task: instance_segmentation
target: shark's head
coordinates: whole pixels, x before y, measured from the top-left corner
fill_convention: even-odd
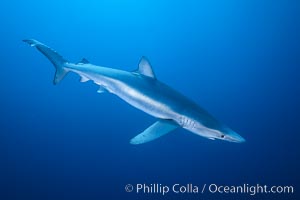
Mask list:
[[[193,132],[197,134],[207,138],[213,140],[217,139],[231,142],[240,143],[245,142],[245,139],[241,136],[235,132],[229,129],[227,130],[221,130],[223,131],[211,129],[206,128],[202,128],[197,130],[193,130]]]
[[[210,121],[210,123],[206,123],[206,125],[203,125],[203,122],[197,121],[199,120],[194,120],[190,118],[181,118],[184,119],[180,121],[180,125],[184,128],[196,134],[207,138],[213,140],[217,139],[231,142],[240,143],[245,142],[245,139],[231,129],[222,124],[219,123],[215,121],[215,122]]]
[[[228,128],[221,130],[212,129],[206,128],[198,128],[200,129],[195,128],[194,130],[190,130],[193,132],[197,134],[207,138],[213,140],[217,139],[231,142],[240,143],[245,142],[245,139],[241,136],[232,130]]]

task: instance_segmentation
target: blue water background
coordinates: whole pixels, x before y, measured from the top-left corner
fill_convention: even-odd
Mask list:
[[[126,193],[124,189],[125,184],[148,183],[159,183],[169,185],[176,183],[200,185],[213,183],[227,185],[253,184],[282,185],[294,185],[295,194],[260,195],[257,199],[298,199],[300,186],[299,163],[300,153],[299,149],[300,137],[299,125],[300,101],[300,26],[299,1],[240,1],[236,0],[224,1],[123,1],[119,0],[87,1],[34,1],[3,0],[0,4],[1,45],[0,112],[0,199],[96,199],[251,199],[249,195],[188,194],[167,196]],[[154,118],[130,106],[112,94],[96,94],[97,86],[91,83],[80,83],[78,75],[70,74],[58,86],[53,86],[54,68],[44,56],[20,41],[27,38],[34,38],[54,48],[69,61],[78,62],[83,56],[95,64],[126,70],[135,70],[141,56],[147,56],[152,64],[158,79],[174,88],[192,99],[245,138],[248,142],[241,144],[208,140],[180,129],[153,142],[138,146],[129,145],[129,140],[155,122]]]

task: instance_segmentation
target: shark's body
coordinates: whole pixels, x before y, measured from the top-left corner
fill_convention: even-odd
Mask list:
[[[54,80],[54,84],[59,83],[68,72],[75,72],[81,76],[81,82],[92,81],[100,87],[98,91],[99,93],[107,91],[116,95],[131,105],[159,119],[143,132],[135,137],[131,141],[132,144],[139,144],[148,142],[168,133],[179,127],[186,129],[198,135],[211,139],[218,139],[236,142],[241,142],[245,141],[242,137],[223,124],[218,121],[207,112],[190,100],[163,83],[157,80],[150,64],[144,57],[140,61],[138,70],[131,72],[93,65],[85,59],[76,64],[68,62],[55,51],[43,44],[35,40],[23,40],[36,48],[40,51],[53,63],[56,68],[56,74]]]

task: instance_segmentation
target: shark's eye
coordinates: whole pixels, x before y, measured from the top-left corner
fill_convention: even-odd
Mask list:
[[[225,138],[225,135],[223,134],[222,133],[221,138]]]

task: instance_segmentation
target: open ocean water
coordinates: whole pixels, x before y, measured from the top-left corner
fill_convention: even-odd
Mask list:
[[[236,0],[222,1],[218,0],[206,1],[136,1],[132,0],[66,1],[5,0],[0,3],[1,46],[0,111],[0,200],[51,200],[68,199],[72,200],[131,199],[285,199],[299,200],[300,178],[300,133],[299,129],[300,107],[300,2],[291,0],[242,1]],[[97,94],[98,87],[90,82],[80,84],[78,75],[70,74],[57,86],[53,86],[54,67],[45,57],[21,41],[32,37],[53,48],[70,61],[77,62],[84,57],[94,64],[131,71],[136,69],[141,56],[147,56],[153,67],[158,79],[186,95],[245,138],[246,142],[240,144],[209,140],[181,129],[149,143],[136,146],[129,144],[129,140],[152,124],[156,119],[136,109],[109,93]],[[222,186],[293,186],[293,193],[255,194],[250,192],[241,194],[209,192],[209,185],[213,190],[214,185]],[[198,193],[176,193],[171,191],[164,195],[151,189],[151,185],[171,188],[175,183],[184,186],[188,184],[199,187]],[[136,190],[137,184],[145,184],[150,191]],[[133,192],[125,192],[126,184],[132,184]],[[207,186],[202,194],[203,185]]]

